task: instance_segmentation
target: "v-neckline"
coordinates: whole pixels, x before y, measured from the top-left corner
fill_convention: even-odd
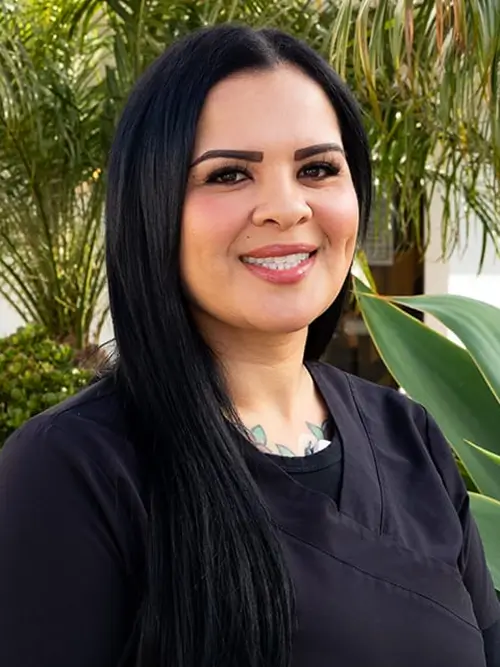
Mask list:
[[[352,519],[377,534],[381,532],[383,503],[382,502],[382,488],[373,444],[366,421],[356,400],[351,383],[347,374],[330,365],[318,362],[311,362],[306,365],[325,403],[338,431],[343,448],[344,462],[343,474],[339,497],[339,513]]]
[[[372,444],[362,416],[354,397],[346,374],[331,366],[317,362],[309,362],[306,366],[333,420],[343,452],[343,473],[340,487],[338,504],[326,494],[305,485],[290,475],[268,456],[256,449],[249,458],[250,466],[261,484],[277,522],[292,532],[314,526],[321,517],[345,523],[380,535],[382,520],[382,491]]]

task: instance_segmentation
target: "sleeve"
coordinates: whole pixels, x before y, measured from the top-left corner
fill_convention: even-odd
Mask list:
[[[497,598],[492,579],[486,564],[484,551],[476,523],[470,512],[469,497],[464,483],[454,459],[451,448],[432,417],[427,413],[427,441],[431,454],[445,486],[459,516],[463,533],[463,545],[458,564],[463,580],[471,598],[476,618],[480,629],[484,632],[500,618],[500,605]]]
[[[124,642],[124,611],[126,603],[124,580],[118,552],[109,529],[109,513],[102,504],[108,492],[104,489],[102,472],[78,460],[75,453],[79,448],[77,430],[69,435],[50,422],[35,422],[27,425],[10,438],[0,453],[0,665],[7,667],[117,667]]]
[[[483,632],[483,637],[485,649],[486,663],[487,667],[500,667],[500,619]]]

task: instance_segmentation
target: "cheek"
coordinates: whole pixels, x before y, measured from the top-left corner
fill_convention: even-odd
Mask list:
[[[330,197],[328,201],[320,202],[316,210],[319,219],[323,228],[325,234],[332,245],[344,242],[349,248],[354,246],[356,242],[359,224],[359,209],[357,197],[353,188],[349,188],[342,192],[337,192],[334,197]]]
[[[181,260],[183,264],[204,261],[214,261],[219,256],[227,256],[229,249],[240,233],[242,224],[242,210],[235,198],[210,196],[202,193],[195,193],[188,197],[185,203],[182,222],[181,247]]]
[[[182,221],[180,255],[180,269],[183,282],[192,299],[200,304],[209,303],[225,292],[227,285],[232,283],[236,262],[228,261],[234,258],[235,243],[245,228],[247,217],[245,213],[246,209],[238,194],[219,196],[215,194],[198,191],[188,195],[185,202]]]

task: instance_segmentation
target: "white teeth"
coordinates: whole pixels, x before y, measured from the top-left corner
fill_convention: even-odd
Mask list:
[[[310,257],[310,253],[297,253],[285,256],[264,258],[247,257],[243,257],[242,261],[246,263],[259,265],[274,270],[284,270],[294,268]]]

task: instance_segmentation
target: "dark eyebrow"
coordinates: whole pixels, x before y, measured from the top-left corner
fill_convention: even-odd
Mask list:
[[[255,151],[232,150],[224,149],[213,149],[204,153],[193,161],[191,168],[206,160],[218,158],[226,158],[237,159],[250,162],[262,162],[264,157],[263,152]],[[345,156],[343,148],[337,143],[327,143],[314,145],[297,150],[294,155],[296,162],[318,154],[335,151],[340,153]]]
[[[345,152],[341,145],[337,143],[326,143],[324,144],[314,145],[297,150],[294,155],[296,161],[300,161],[318,154],[335,151],[341,153],[345,158]]]
[[[205,160],[216,158],[227,158],[238,159],[251,162],[262,162],[263,158],[263,153],[254,151],[228,150],[224,149],[216,149],[207,151],[197,158],[194,161],[190,166],[193,167]]]

